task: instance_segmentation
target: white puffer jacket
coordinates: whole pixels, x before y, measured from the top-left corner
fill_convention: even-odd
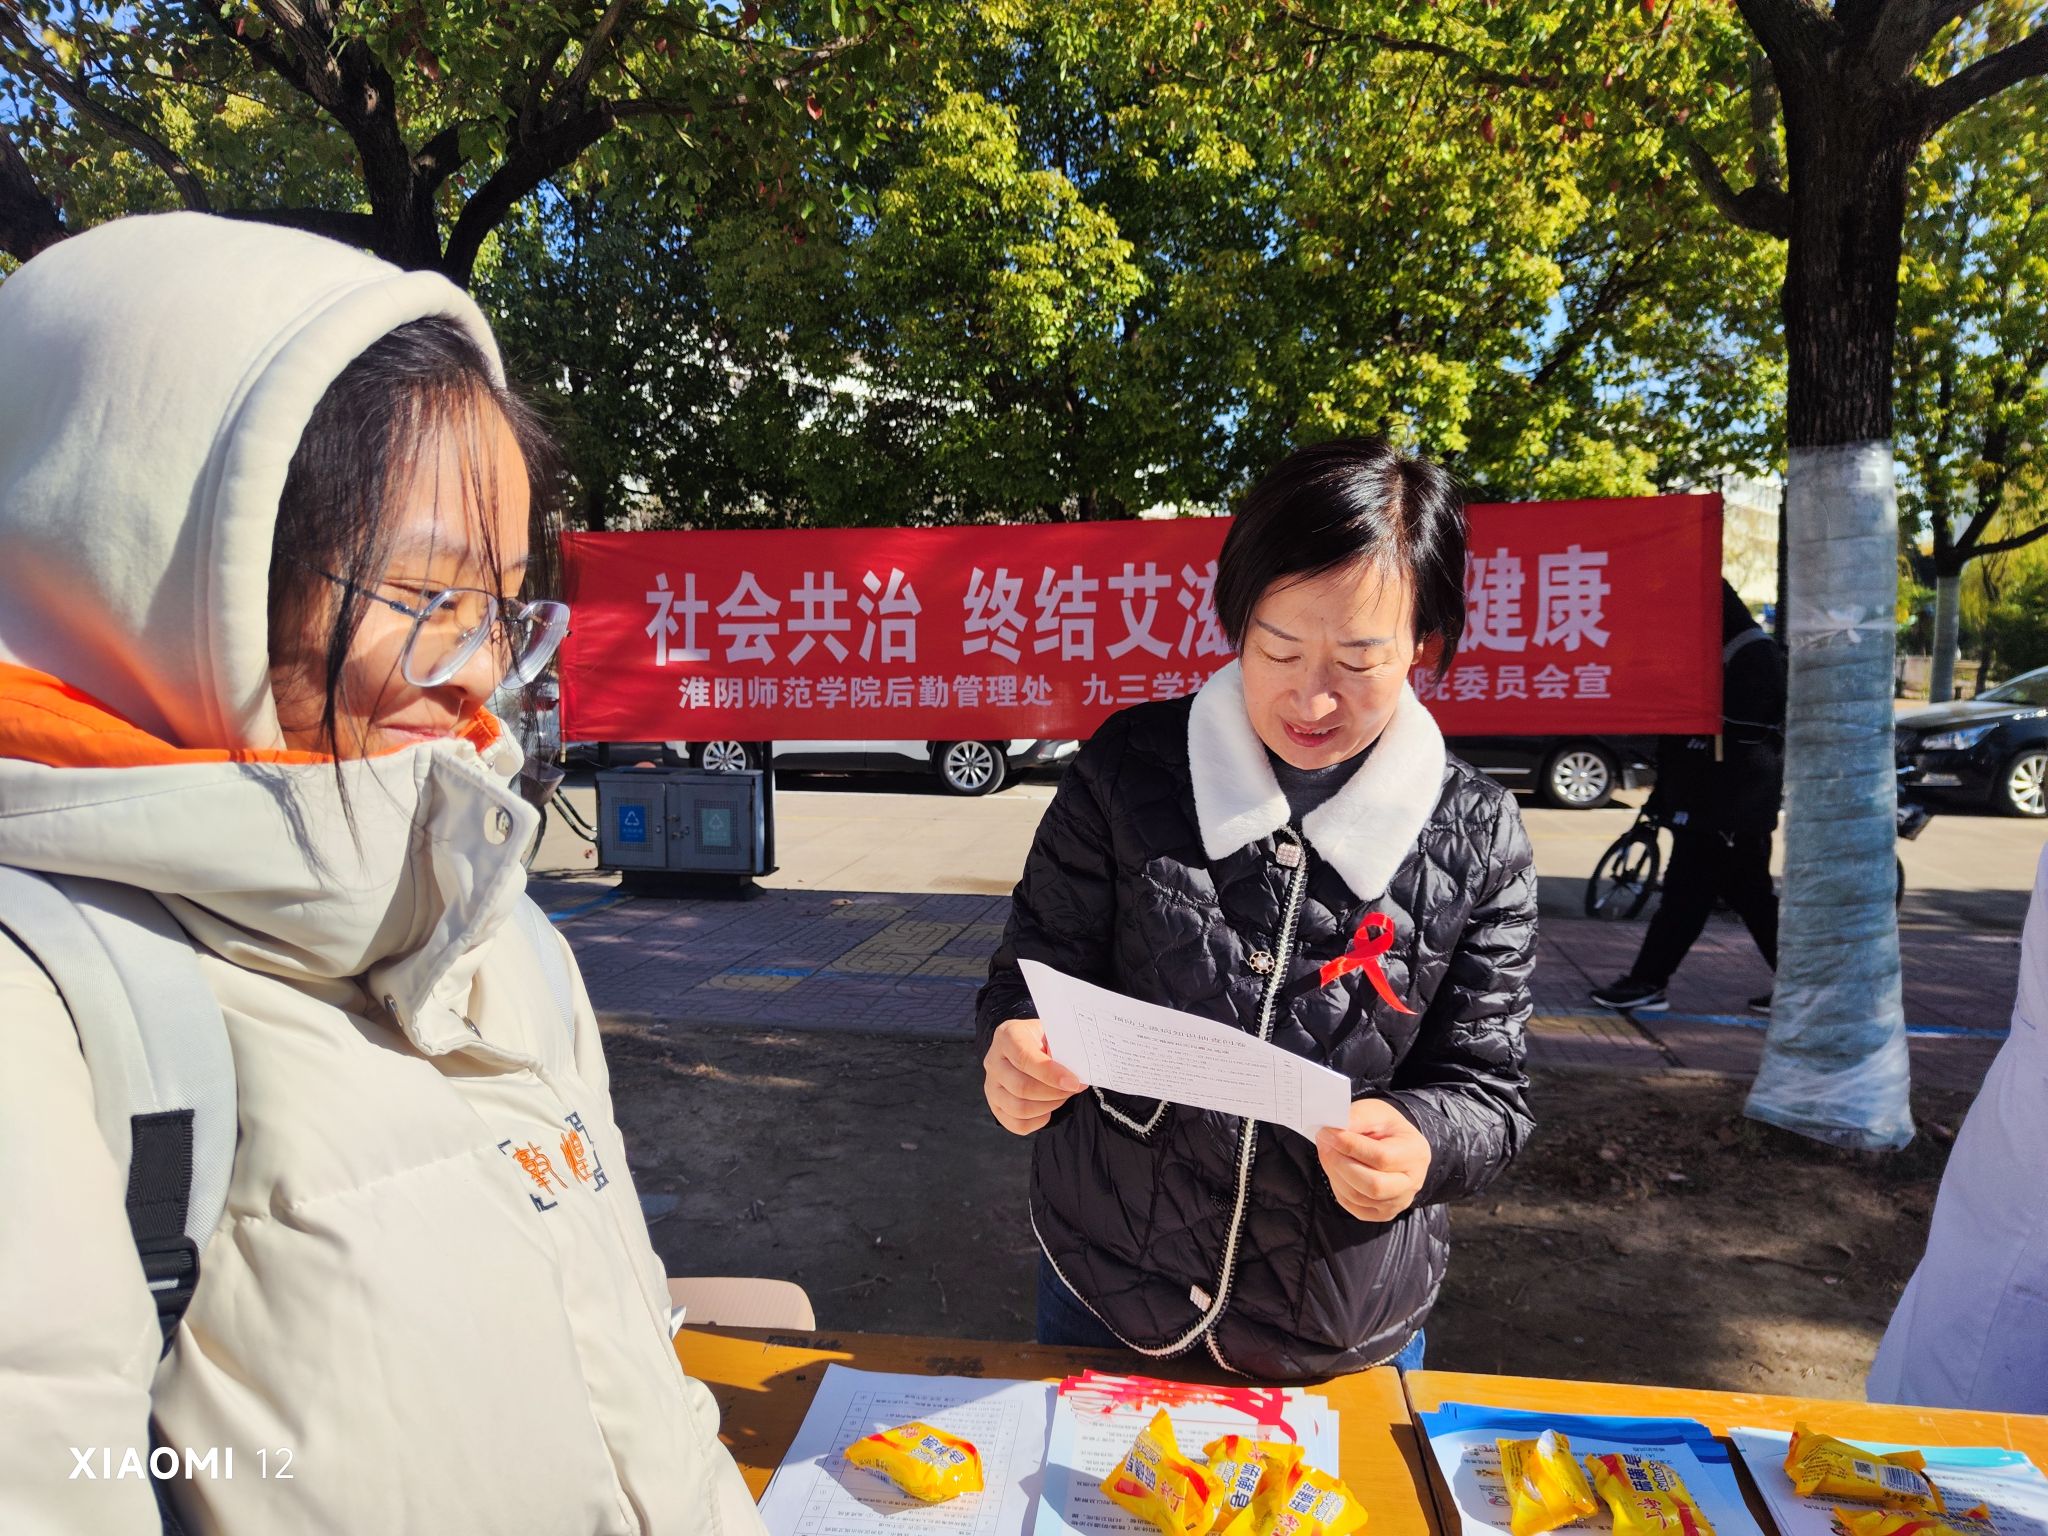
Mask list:
[[[0,864],[119,880],[162,894],[194,939],[226,1017],[239,1082],[241,1131],[225,1216],[203,1254],[197,1294],[165,1359],[73,1026],[47,977],[0,933],[0,1532],[147,1534],[160,1525],[150,1482],[119,1473],[157,1442],[220,1468],[176,1485],[179,1514],[195,1533],[759,1533],[759,1520],[717,1432],[710,1393],[684,1376],[670,1347],[663,1271],[649,1241],[613,1112],[597,1027],[579,981],[572,1036],[512,907],[525,887],[518,854],[535,816],[507,786],[519,756],[506,740],[445,741],[346,766],[350,827],[333,767],[280,753],[265,643],[270,531],[290,452],[324,387],[368,343],[407,320],[448,313],[489,341],[481,317],[453,286],[300,234],[182,214],[121,221],[62,243],[0,284]]]

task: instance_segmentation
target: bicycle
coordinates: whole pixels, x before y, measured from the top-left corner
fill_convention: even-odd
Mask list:
[[[1632,826],[1604,851],[1585,887],[1584,910],[1589,919],[1630,920],[1639,915],[1660,886],[1663,856],[1659,835],[1662,823],[1644,809]],[[1895,812],[1895,832],[1900,841],[1916,840],[1934,814],[1930,807],[1909,795],[1902,785]],[[1895,907],[1902,906],[1905,887],[1903,861],[1895,855]]]
[[[1636,821],[1603,852],[1585,886],[1584,907],[1586,917],[1603,920],[1629,920],[1638,916],[1659,888],[1663,857],[1659,834],[1661,823],[1645,810],[1639,812]]]

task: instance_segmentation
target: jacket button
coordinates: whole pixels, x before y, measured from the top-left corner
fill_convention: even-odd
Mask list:
[[[1253,972],[1263,975],[1270,974],[1274,967],[1274,958],[1270,952],[1262,949],[1253,952],[1248,956],[1247,963]]]
[[[494,844],[500,844],[506,841],[513,829],[514,823],[512,815],[508,808],[498,807],[487,822],[486,833],[488,840]]]

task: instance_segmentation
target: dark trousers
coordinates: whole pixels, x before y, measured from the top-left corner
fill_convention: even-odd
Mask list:
[[[1778,903],[1769,872],[1771,833],[1735,834],[1685,827],[1675,829],[1672,859],[1664,879],[1662,897],[1630,975],[1638,982],[1663,988],[1703,929],[1717,897],[1726,901],[1742,919],[1768,964],[1775,968],[1777,952]]]

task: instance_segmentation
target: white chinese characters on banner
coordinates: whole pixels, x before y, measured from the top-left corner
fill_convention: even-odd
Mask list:
[[[858,607],[869,617],[858,652],[864,661],[916,663],[917,657],[916,619],[922,608],[914,589],[902,571],[893,567],[885,580],[872,570],[861,578],[865,590]],[[880,645],[879,658],[874,654],[878,633]]]
[[[770,589],[753,570],[740,570],[722,601],[699,594],[700,572],[657,573],[645,597],[653,613],[645,627],[656,667],[718,665],[749,670],[679,679],[676,701],[685,710],[847,711],[1051,707],[1056,687],[1046,676],[1022,672],[1030,656],[1091,667],[1082,687],[1084,706],[1113,708],[1192,693],[1233,654],[1214,609],[1215,560],[1163,570],[1155,560],[1106,566],[973,567],[962,602],[959,654],[990,669],[980,673],[917,672],[924,603],[908,574],[897,567],[861,569],[845,582],[835,570],[806,570]],[[1457,660],[1441,680],[1418,671],[1414,685],[1425,700],[1460,704],[1611,699],[1612,668],[1585,655],[1609,647],[1607,551],[1571,543],[1564,550],[1523,556],[1500,547],[1470,555],[1466,571],[1466,628]],[[836,671],[822,677],[760,675],[763,670],[821,664]],[[1179,662],[1181,670],[1148,669],[1146,662]]]
[[[776,616],[782,604],[767,595],[751,571],[743,571],[731,594],[716,607],[722,621],[716,628],[727,644],[723,659],[728,663],[751,660],[772,663],[776,660],[773,641],[778,631]]]
[[[1049,707],[1054,701],[1052,681],[1043,675],[998,674],[976,675],[777,677],[710,677],[695,674],[677,681],[677,701],[680,708],[717,710],[838,708],[855,710],[963,707]],[[1202,680],[1162,674],[1160,688],[1170,679],[1173,691],[1131,692],[1129,699],[1178,697]]]
[[[1526,576],[1522,560],[1499,547],[1490,555],[1468,557],[1466,577],[1466,622],[1461,646],[1471,650],[1491,649],[1509,652],[1521,652],[1526,646],[1521,605]]]
[[[1583,643],[1604,647],[1610,638],[1604,626],[1604,600],[1611,590],[1604,573],[1608,560],[1607,551],[1587,552],[1574,542],[1562,553],[1539,556],[1538,626],[1532,642],[1537,646],[1556,645],[1575,652]]]
[[[1460,661],[1441,679],[1418,669],[1412,681],[1418,696],[1426,702],[1466,703],[1531,699],[1555,701],[1611,698],[1612,667],[1603,663],[1581,663],[1567,668],[1553,662],[1534,669],[1522,664],[1486,665]]]
[[[672,662],[699,662],[711,659],[709,651],[698,646],[696,639],[697,619],[708,611],[709,603],[696,597],[696,573],[685,573],[683,593],[671,592],[666,572],[656,577],[656,588],[646,593],[647,600],[657,610],[644,631],[655,640],[655,665],[660,668]],[[680,644],[674,641],[680,635]]]
[[[1152,630],[1160,605],[1159,594],[1174,585],[1173,576],[1159,572],[1156,563],[1147,561],[1141,573],[1132,562],[1124,562],[1122,573],[1109,578],[1109,588],[1118,595],[1125,635],[1107,648],[1110,660],[1120,659],[1136,648],[1162,659],[1171,654],[1168,644],[1153,634]]]
[[[1611,637],[1606,627],[1605,600],[1612,590],[1605,575],[1609,557],[1607,550],[1587,551],[1574,542],[1562,552],[1541,554],[1537,559],[1537,591],[1533,630],[1529,627],[1522,606],[1528,577],[1524,558],[1501,548],[1468,557],[1466,575],[1466,623],[1460,652],[1498,651],[1518,654],[1529,648],[1555,647],[1575,652],[1585,645],[1604,648]],[[1463,696],[1481,699],[1483,692]]]
[[[728,595],[714,607],[724,663],[799,663],[820,645],[837,661],[846,661],[850,653],[844,638],[854,630],[854,616],[841,611],[850,593],[832,571],[806,572],[785,599],[772,596],[752,570],[742,570]],[[863,659],[880,664],[917,662],[917,620],[923,606],[905,572],[892,567],[885,572],[865,571],[857,604],[865,624],[858,650]],[[714,608],[697,594],[698,573],[684,573],[681,591],[672,590],[667,572],[659,572],[645,598],[655,611],[644,631],[655,643],[654,666],[711,662],[713,650],[698,643],[698,621]],[[786,658],[778,656],[778,640],[796,638]]]

